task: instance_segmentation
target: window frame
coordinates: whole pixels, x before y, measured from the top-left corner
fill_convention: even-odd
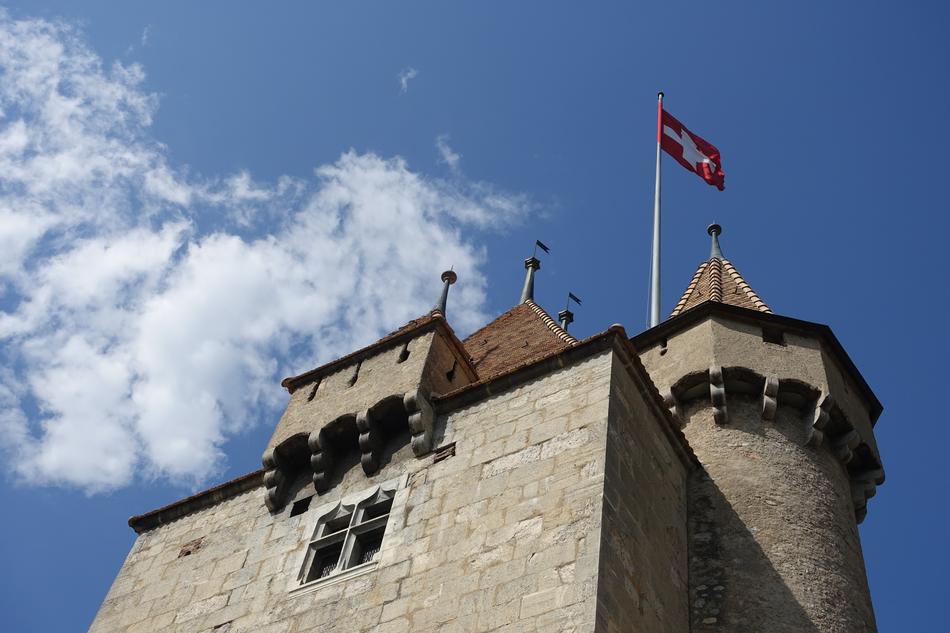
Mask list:
[[[400,478],[374,486],[370,489],[324,505],[312,512],[314,517],[304,551],[302,563],[296,576],[291,579],[290,593],[303,593],[366,573],[376,568],[383,552],[390,518],[395,504],[396,494],[403,486]],[[337,561],[330,573],[323,574],[315,573],[321,553],[339,546]],[[367,538],[378,539],[378,545],[370,560],[360,560],[365,555],[361,550],[362,544]],[[366,518],[367,510],[381,504],[389,505],[383,513]],[[346,526],[328,533],[327,526],[348,516]]]

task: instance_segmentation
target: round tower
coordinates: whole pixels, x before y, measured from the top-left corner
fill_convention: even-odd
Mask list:
[[[867,500],[885,479],[872,429],[882,407],[828,327],[773,314],[721,252],[718,225],[710,226],[711,257],[700,265],[669,319],[633,339],[643,362],[704,468],[689,482],[690,595],[692,632],[876,632],[857,524],[865,517]]]

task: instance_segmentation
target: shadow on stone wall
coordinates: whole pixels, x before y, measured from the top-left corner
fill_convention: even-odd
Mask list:
[[[747,528],[714,482],[704,470],[697,470],[691,475],[689,483],[689,519],[691,632],[696,633],[711,631],[738,633],[816,633],[820,630],[808,615]]]

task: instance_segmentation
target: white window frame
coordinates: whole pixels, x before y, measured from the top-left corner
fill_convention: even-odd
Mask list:
[[[323,505],[313,513],[314,521],[298,574],[292,581],[290,589],[291,593],[306,593],[321,587],[337,583],[373,570],[378,563],[397,490],[402,487],[400,479],[383,483],[356,495],[350,495],[336,502]],[[335,566],[329,573],[313,578],[311,570],[317,562],[319,553],[340,543],[340,549]],[[378,547],[371,560],[357,563],[363,536],[381,531]],[[367,518],[366,511],[373,506],[388,501],[391,505],[385,514]],[[327,532],[333,521],[349,516],[344,527]]]

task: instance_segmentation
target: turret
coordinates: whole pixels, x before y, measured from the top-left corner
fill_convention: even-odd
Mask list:
[[[828,327],[774,314],[721,251],[718,238],[722,228],[711,225],[711,256],[700,265],[668,320],[632,339],[640,357],[703,467],[691,476],[688,489],[691,631],[876,632],[857,525],[867,512],[867,501],[885,478],[872,428],[883,408]]]

